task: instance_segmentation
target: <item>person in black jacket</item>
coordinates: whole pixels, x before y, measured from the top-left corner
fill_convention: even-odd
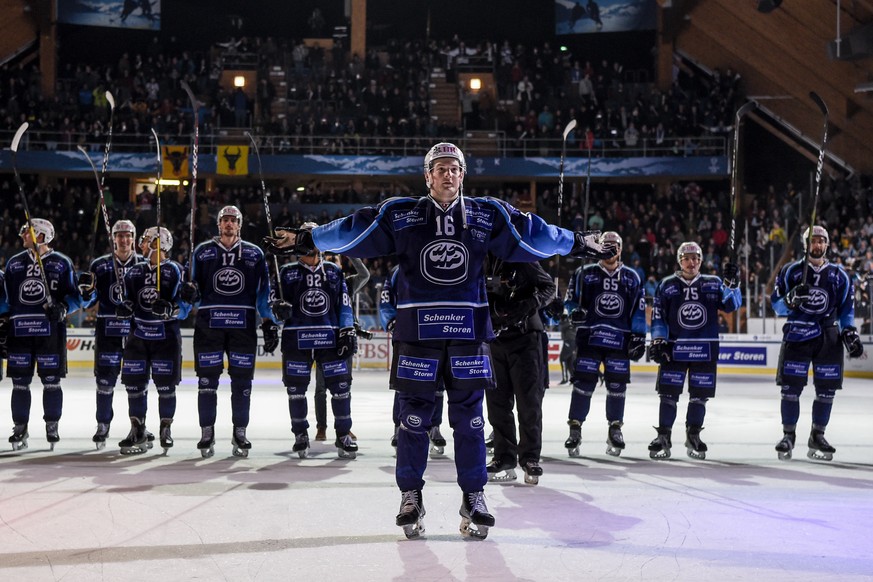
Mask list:
[[[487,467],[489,481],[512,481],[516,479],[515,467],[519,464],[525,473],[525,482],[535,485],[543,472],[539,464],[542,442],[542,404],[546,383],[543,377],[545,368],[541,337],[546,333],[539,312],[555,295],[555,284],[538,263],[510,263],[492,259],[488,278],[488,296],[492,320],[497,338],[491,343],[492,363],[496,380],[496,389],[486,391],[486,402],[489,421],[494,431],[494,455]],[[518,439],[513,411],[514,403],[518,413]]]

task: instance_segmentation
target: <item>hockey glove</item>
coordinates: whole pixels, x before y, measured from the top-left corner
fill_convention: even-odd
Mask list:
[[[291,318],[293,313],[293,308],[291,304],[285,301],[276,300],[270,303],[271,310],[276,320],[283,322]]]
[[[279,327],[271,321],[267,319],[262,322],[261,327],[264,339],[264,348],[265,352],[271,354],[275,352],[279,345]]]
[[[267,251],[276,256],[293,255],[305,256],[316,250],[311,230],[286,227],[276,227],[276,237],[264,237],[263,241]],[[295,239],[293,244],[290,239],[290,235],[294,235]]]
[[[387,324],[386,327],[386,331],[389,333],[393,334],[394,332],[395,327],[396,323],[396,318],[392,318]]]
[[[7,345],[10,328],[8,315],[0,316],[0,359],[6,358],[8,355],[8,349]]]
[[[373,333],[367,330],[363,329],[360,325],[360,323],[356,321],[354,324],[355,334],[360,337],[364,339],[369,340],[373,338]]]
[[[588,310],[582,307],[578,307],[570,313],[570,321],[573,326],[578,327],[584,324],[587,318]]]
[[[651,343],[649,349],[649,359],[661,365],[671,362],[670,346],[666,340],[662,338],[657,338]]]
[[[166,321],[176,318],[179,312],[179,306],[172,302],[164,299],[157,299],[152,305],[152,311],[154,315]]]
[[[723,279],[724,283],[728,288],[733,289],[738,288],[740,284],[739,271],[739,266],[735,263],[729,262],[724,265],[723,272]]]
[[[53,302],[50,306],[48,303],[44,304],[44,309],[50,321],[58,323],[64,322],[66,318],[68,310],[68,306],[62,302]]]
[[[617,247],[611,244],[605,245],[598,242],[600,235],[600,231],[578,231],[574,233],[574,243],[569,255],[573,257],[599,259],[609,259],[613,257],[617,254]]]
[[[197,284],[189,281],[182,284],[179,290],[179,298],[186,303],[193,305],[201,298]]]
[[[627,352],[630,359],[638,362],[645,353],[645,345],[646,339],[644,334],[631,334],[628,345],[628,349]]]
[[[792,309],[796,309],[802,305],[810,296],[809,285],[802,283],[793,288],[787,293],[785,302],[788,307]]]
[[[357,340],[354,328],[351,327],[340,328],[336,346],[336,350],[337,356],[344,358],[353,355],[357,352]]]
[[[94,291],[95,281],[95,277],[93,273],[89,271],[85,271],[78,275],[77,286],[80,293],[81,297],[87,300],[89,299]]]
[[[554,320],[560,320],[561,315],[564,313],[564,305],[562,300],[558,298],[554,298],[550,303],[545,306],[544,311],[548,317]]]
[[[127,300],[122,303],[115,308],[115,313],[117,317],[126,319],[131,318],[134,314],[134,304],[132,300]]]
[[[854,327],[847,327],[842,330],[841,335],[842,340],[849,357],[852,358],[858,358],[862,356],[864,352],[864,349],[857,331]]]

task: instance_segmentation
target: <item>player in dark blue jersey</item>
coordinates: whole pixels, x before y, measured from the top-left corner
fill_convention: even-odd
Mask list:
[[[128,436],[119,443],[120,453],[125,454],[141,454],[151,447],[146,429],[148,379],[153,381],[157,390],[160,422],[159,439],[165,454],[174,444],[171,430],[176,408],[176,389],[181,379],[182,351],[180,324],[190,313],[191,305],[180,298],[182,269],[178,263],[165,257],[173,247],[173,238],[166,228],[150,227],[143,234],[143,246],[148,248],[147,260],[129,267],[124,279],[127,298],[116,310],[119,317],[131,319],[130,330],[124,349],[121,378],[128,396],[128,410],[131,426]]]
[[[639,360],[644,354],[647,329],[645,309],[645,293],[638,274],[621,263],[620,255],[577,269],[568,286],[565,298],[565,308],[570,313],[571,321],[577,328],[575,342],[577,347],[571,378],[573,386],[569,411],[570,434],[565,443],[571,457],[578,456],[581,442],[581,428],[590,410],[591,399],[602,372],[606,386],[607,454],[618,456],[625,447],[622,431],[624,416],[627,385],[630,381],[630,360]],[[622,240],[618,233],[609,231],[602,235],[601,242],[614,244],[621,252]]]
[[[272,320],[270,309],[270,282],[264,253],[260,248],[241,239],[242,214],[236,206],[224,206],[217,215],[218,236],[199,245],[193,252],[193,281],[183,286],[183,298],[198,307],[194,335],[195,370],[199,379],[198,408],[201,439],[196,446],[205,458],[214,454],[214,426],[217,415],[217,393],[226,355],[231,383],[231,402],[233,431],[231,443],[233,456],[247,457],[252,445],[245,435],[250,418],[251,391],[257,352],[257,331],[259,324],[264,334],[264,349],[271,354],[278,345],[278,327]]]
[[[113,252],[93,260],[88,271],[79,275],[79,290],[85,302],[84,308],[97,304],[95,342],[94,374],[97,382],[96,397],[96,413],[97,429],[92,439],[98,450],[104,448],[113,416],[113,395],[120,371],[125,339],[130,331],[130,319],[117,317],[116,309],[126,298],[123,281],[126,272],[135,264],[144,260],[142,256],[135,252],[136,228],[131,220],[119,220],[112,226]]]
[[[670,457],[672,444],[671,438],[672,428],[677,415],[678,402],[687,376],[689,397],[686,415],[686,446],[688,457],[704,460],[708,446],[700,440],[708,399],[715,397],[719,348],[718,311],[731,313],[742,305],[737,266],[731,263],[725,266],[725,282],[716,276],[700,274],[702,251],[696,242],[685,242],[680,245],[676,255],[680,270],[662,280],[655,293],[652,317],[652,343],[649,349],[649,357],[660,365],[656,388],[660,398],[659,419],[656,438],[649,444],[650,458],[657,459]]]
[[[35,368],[43,385],[43,405],[47,439],[52,449],[59,440],[58,423],[62,413],[63,397],[61,381],[67,373],[66,316],[81,307],[82,300],[76,285],[72,263],[68,257],[49,248],[55,234],[53,225],[47,220],[34,218],[21,228],[20,234],[25,250],[11,257],[6,265],[5,286],[10,323],[9,329],[7,375],[13,380],[11,403],[14,428],[9,440],[14,450],[27,448],[28,428],[32,398],[30,388]],[[36,245],[31,235],[30,224],[35,234]]]
[[[776,381],[781,387],[781,417],[783,428],[783,437],[776,447],[779,459],[786,460],[791,458],[796,438],[796,427],[800,414],[800,397],[807,382],[811,363],[813,371],[813,381],[816,395],[812,405],[812,425],[808,443],[808,458],[831,460],[836,449],[825,439],[824,433],[829,422],[836,391],[842,388],[844,351],[852,358],[862,357],[864,349],[854,323],[854,289],[852,281],[841,265],[827,261],[826,254],[829,244],[829,236],[825,228],[817,225],[802,234],[805,258],[785,265],[778,274],[770,302],[778,316],[787,316],[787,321],[783,327],[783,341],[780,353]],[[808,259],[808,267],[803,266]]]
[[[402,492],[401,508],[396,520],[408,537],[420,536],[424,510],[421,494],[429,447],[426,427],[433,411],[435,394],[443,379],[447,395],[450,422],[454,431],[454,451],[459,485],[463,492],[461,531],[482,539],[495,521],[485,505],[483,488],[487,480],[482,410],[483,390],[495,385],[488,343],[494,337],[485,290],[484,260],[488,252],[504,260],[529,263],[557,254],[583,254],[600,258],[615,254],[604,250],[591,233],[576,233],[548,224],[537,216],[521,212],[503,201],[491,198],[464,198],[462,186],[467,166],[461,150],[451,143],[438,143],[429,150],[424,159],[424,175],[428,196],[392,198],[375,207],[362,208],[349,216],[309,231],[285,230],[267,243],[274,252],[304,254],[313,248],[364,258],[396,254],[399,262],[394,358],[390,385],[401,393],[401,429],[398,440],[396,480]]]
[[[296,436],[293,450],[302,458],[306,457],[310,448],[307,395],[313,363],[322,368],[326,389],[331,393],[331,404],[336,434],[335,444],[339,458],[355,458],[358,447],[350,432],[352,426],[351,409],[351,358],[357,349],[353,315],[346,283],[340,267],[331,261],[323,261],[318,251],[312,250],[307,254],[299,256],[298,261],[281,267],[279,282],[285,302],[280,309],[275,309],[275,316],[284,322],[282,335],[283,379],[288,394],[292,433]],[[306,223],[300,228],[309,229],[315,228],[315,223]]]
[[[381,324],[384,330],[393,335],[397,311],[397,300],[395,289],[398,269],[396,266],[385,280],[380,294],[379,315]],[[441,386],[435,393],[434,411],[429,423],[428,434],[431,443],[430,452],[431,458],[439,458],[444,455],[445,447],[447,443],[440,430],[444,405],[444,390]],[[392,413],[392,418],[394,422],[394,432],[391,439],[391,444],[396,450],[399,430],[401,425],[400,416],[400,392],[395,391]]]

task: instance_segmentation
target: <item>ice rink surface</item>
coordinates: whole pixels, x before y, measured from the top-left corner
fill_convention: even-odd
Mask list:
[[[0,580],[44,581],[335,580],[496,580],[768,580],[873,580],[873,381],[850,378],[837,397],[827,437],[838,450],[832,462],[811,461],[805,457],[812,392],[804,392],[795,459],[779,462],[773,447],[781,436],[778,389],[769,377],[720,377],[717,397],[709,402],[704,440],[710,445],[706,461],[690,460],[684,453],[682,424],[687,395],[682,396],[671,460],[651,461],[646,446],[654,435],[658,404],[652,375],[638,374],[629,389],[624,433],[629,447],[617,458],[605,455],[604,389],[599,386],[583,434],[582,457],[569,458],[564,447],[569,388],[557,385],[555,372],[544,402],[543,476],[536,487],[519,482],[486,486],[487,503],[498,521],[485,541],[466,540],[458,533],[460,492],[456,484],[449,426],[444,423],[448,458],[430,461],[424,490],[426,538],[409,542],[393,521],[401,498],[394,483],[390,393],[385,372],[362,371],[354,378],[352,410],[360,450],[355,460],[338,460],[332,443],[313,443],[312,458],[301,460],[293,453],[287,402],[277,371],[259,371],[253,394],[250,457],[242,459],[230,456],[229,386],[225,375],[219,394],[216,456],[202,460],[197,448],[196,382],[191,372],[180,387],[174,435],[177,443],[166,457],[158,447],[141,456],[121,457],[116,444],[128,431],[124,390],[115,393],[116,418],[108,448],[97,452],[90,439],[94,429],[94,382],[88,371],[76,369],[64,383],[65,409],[60,425],[61,441],[51,453],[43,435],[40,389],[34,391],[29,450],[11,453],[3,432],[0,465]],[[0,428],[11,428],[8,379],[3,382]],[[156,392],[150,388],[149,429],[157,429]],[[310,394],[310,421],[315,424]]]

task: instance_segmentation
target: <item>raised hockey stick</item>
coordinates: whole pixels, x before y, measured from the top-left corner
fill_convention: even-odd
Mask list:
[[[195,241],[196,188],[198,167],[199,145],[199,126],[198,103],[190,87],[187,82],[181,80],[181,85],[187,94],[192,107],[194,130],[192,152],[192,180],[189,197],[191,206],[189,230],[189,246],[188,269],[189,281],[193,281],[193,256]]]
[[[269,192],[266,187],[262,169],[262,163],[257,143],[253,136],[250,132],[246,131],[245,135],[251,140],[258,163],[258,171],[263,199],[265,215],[269,237],[275,237],[275,233],[272,220],[269,199]],[[273,275],[275,282],[278,296],[281,301],[284,301],[284,293],[280,284],[278,258],[272,254]]]
[[[76,148],[81,152],[92,168],[93,173],[97,184],[98,192],[98,207],[102,214],[108,239],[113,246],[112,259],[116,281],[121,291],[121,300],[123,301],[126,295],[123,278],[121,271],[121,267],[115,258],[114,249],[114,243],[112,235],[104,193],[104,186],[101,180],[96,167],[93,161],[86,150],[80,145]],[[92,253],[94,251],[92,243]],[[93,255],[89,259],[93,260]]]
[[[26,222],[30,235],[36,260],[39,267],[40,278],[45,290],[46,298],[46,305],[50,308],[53,304],[49,284],[45,272],[42,258],[39,252],[39,245],[32,222],[28,203],[24,190],[24,186],[17,167],[17,157],[19,144],[22,137],[30,125],[25,121],[18,129],[13,138],[10,148],[13,152],[12,157],[12,164],[15,180],[17,185],[24,209]]]
[[[736,223],[739,207],[737,189],[738,159],[740,130],[740,126],[743,115],[755,107],[755,102],[751,101],[741,106],[735,113],[733,144],[731,160],[731,225],[729,239],[729,244],[728,261],[733,263],[735,252],[735,243]]]
[[[112,143],[114,117],[115,101],[111,92],[105,91],[105,97],[110,107],[110,117],[106,143],[105,141],[101,171],[98,177],[96,169],[86,151],[80,146],[76,147],[85,154],[94,169],[97,180],[99,195],[101,204],[97,205],[95,209],[89,252],[86,260],[91,261],[95,257],[96,251],[96,243],[98,235],[99,221],[101,210],[106,224],[107,231],[111,233],[106,210],[105,204],[103,201],[103,192],[105,188],[105,180]],[[110,234],[109,241],[111,247],[113,242]]]
[[[815,190],[813,198],[808,237],[806,241],[803,271],[801,282],[806,283],[809,266],[809,261],[813,232],[817,215],[817,208],[820,192],[822,174],[826,149],[828,130],[828,117],[829,113],[827,105],[819,95],[813,91],[808,94],[820,110],[823,116],[823,134],[817,163],[815,179]]]
[[[563,200],[564,168],[566,153],[566,145],[569,134],[575,129],[577,122],[575,118],[569,121],[562,132],[562,145],[559,169],[558,198],[557,203],[557,226],[561,227],[561,219]],[[559,291],[558,287],[560,268],[560,255],[556,255],[556,267],[554,280],[556,288],[556,297],[559,297]]]
[[[160,298],[160,290],[161,277],[160,268],[162,256],[160,238],[162,221],[161,198],[162,155],[161,147],[159,138],[154,128],[150,128],[155,141],[156,149],[157,175],[155,185],[156,209],[156,223],[158,231],[157,243],[158,257],[156,268],[156,290],[158,298]]]

